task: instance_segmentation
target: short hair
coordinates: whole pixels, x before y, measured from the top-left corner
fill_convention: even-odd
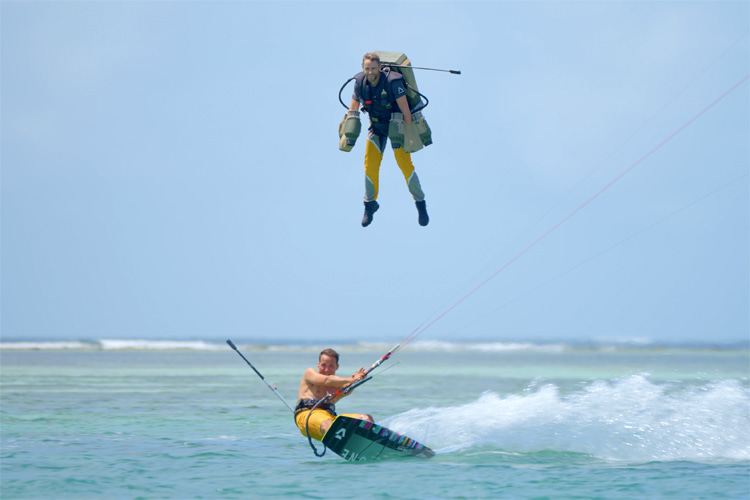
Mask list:
[[[364,55],[363,58],[362,63],[362,67],[366,63],[364,62],[368,60],[376,62],[380,65],[381,61],[379,55],[373,52]]]
[[[339,354],[334,350],[330,348],[327,348],[320,352],[319,358],[319,362],[323,355],[325,355],[331,357],[335,359],[338,366],[339,362]]]

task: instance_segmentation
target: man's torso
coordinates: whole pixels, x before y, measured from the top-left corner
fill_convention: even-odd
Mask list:
[[[370,116],[371,128],[377,135],[388,136],[388,129],[392,112],[401,112],[395,100],[406,94],[403,78],[396,74],[389,78],[386,73],[381,71],[378,83],[374,86],[363,76],[361,88],[355,88],[354,98],[365,104],[365,108]]]
[[[308,398],[320,399],[335,392],[338,388],[331,386],[322,386],[313,384],[307,381],[306,377],[303,378],[300,384],[300,388],[298,396],[298,399],[310,399]]]

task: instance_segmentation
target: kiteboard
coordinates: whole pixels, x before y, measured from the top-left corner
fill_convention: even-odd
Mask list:
[[[368,421],[338,415],[326,433],[322,442],[326,447],[346,460],[353,462],[359,462],[389,459],[413,456],[424,458],[430,458],[435,455],[434,451],[409,437]]]

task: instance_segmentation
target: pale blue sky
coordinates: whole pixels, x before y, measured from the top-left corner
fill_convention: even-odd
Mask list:
[[[750,72],[748,2],[673,2],[149,2],[5,2],[0,3],[2,47],[2,339],[186,338],[191,339],[399,341],[424,322],[429,322],[716,99]],[[749,269],[749,86],[745,82],[582,210],[422,334],[420,340],[569,341],[647,339],[657,342],[731,342],[748,340]],[[364,134],[350,154],[338,151],[337,127],[344,113],[336,95],[341,85],[358,70],[363,53],[373,50],[405,51],[415,65],[462,70],[462,76],[420,71],[417,83],[432,102],[425,111],[435,144],[413,155],[432,221],[427,228],[417,226],[417,213],[389,148],[381,169],[380,209],[370,227],[362,228]]]

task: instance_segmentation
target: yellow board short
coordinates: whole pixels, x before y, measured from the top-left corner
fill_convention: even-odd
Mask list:
[[[295,415],[295,421],[299,429],[303,436],[307,437],[306,424],[309,425],[309,429],[310,437],[319,441],[322,441],[324,435],[321,431],[321,424],[326,420],[334,420],[336,417],[328,411],[320,409],[315,409],[310,416],[308,423],[307,418],[310,411],[306,410],[301,411]],[[360,415],[358,414],[342,414],[345,416],[356,418]]]

